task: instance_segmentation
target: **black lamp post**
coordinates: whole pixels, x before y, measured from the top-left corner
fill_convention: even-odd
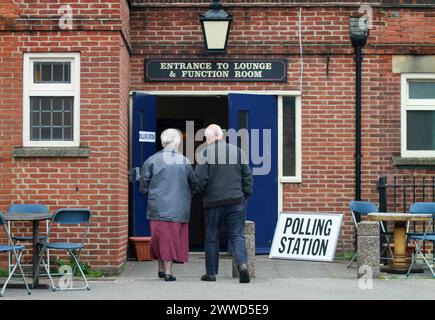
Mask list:
[[[356,94],[355,98],[356,110],[356,129],[355,162],[355,200],[360,201],[361,199],[361,164],[362,160],[361,145],[361,115],[362,107],[361,103],[362,71],[362,47],[366,44],[369,32],[367,20],[364,21],[362,17],[350,17],[349,25],[349,29],[352,46],[354,47],[355,51],[356,73]]]
[[[212,53],[225,53],[227,46],[228,39],[230,27],[231,23],[233,19],[232,15],[227,13],[223,9],[222,3],[218,0],[214,0],[210,5],[210,9],[204,14],[200,14],[200,20],[203,32],[205,44],[205,51]]]

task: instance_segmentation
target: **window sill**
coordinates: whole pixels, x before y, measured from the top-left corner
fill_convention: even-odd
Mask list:
[[[419,158],[413,157],[393,157],[392,160],[392,164],[395,166],[417,167],[431,167],[435,166],[435,157],[423,157]]]
[[[286,184],[291,183],[302,183],[302,179],[299,177],[282,177],[279,179],[280,183]]]
[[[51,158],[55,157],[58,158],[88,158],[90,155],[90,147],[15,147],[12,152],[12,156],[15,158],[26,158],[35,157],[46,158],[44,157]]]

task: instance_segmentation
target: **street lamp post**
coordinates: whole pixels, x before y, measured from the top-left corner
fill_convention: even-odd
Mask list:
[[[212,53],[225,53],[226,51],[231,23],[233,19],[232,15],[227,13],[223,9],[222,3],[218,0],[214,0],[210,5],[210,9],[204,14],[200,14],[200,20],[204,37],[205,47],[205,51]]]
[[[354,47],[355,51],[356,73],[355,77],[356,83],[355,103],[356,107],[356,129],[355,136],[356,134],[355,155],[355,200],[360,201],[361,199],[361,165],[362,161],[361,142],[361,121],[362,105],[361,101],[362,89],[362,48],[366,43],[369,34],[367,20],[365,22],[362,17],[350,17],[349,25],[349,29],[352,46]]]

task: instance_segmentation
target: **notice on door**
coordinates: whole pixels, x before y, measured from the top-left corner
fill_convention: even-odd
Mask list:
[[[139,142],[146,142],[155,143],[156,141],[156,134],[155,132],[145,131],[139,131]]]
[[[207,60],[182,60],[178,59],[170,60],[148,59],[145,62],[145,81],[153,82],[158,81],[174,81],[181,82],[198,81],[202,82],[207,81],[222,81],[245,82],[287,82],[287,59],[247,59],[241,60],[237,59]]]
[[[338,238],[342,220],[342,214],[332,213],[293,212],[285,212],[280,214],[276,227],[273,241],[269,257],[280,259],[303,260],[314,261],[333,262]]]

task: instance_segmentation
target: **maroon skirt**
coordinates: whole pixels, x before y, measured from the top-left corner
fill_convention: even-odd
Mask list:
[[[180,223],[152,220],[150,221],[151,235],[151,243],[150,250],[151,258],[166,261],[172,261],[178,263],[183,263],[188,261],[189,242],[188,231],[188,223]]]

